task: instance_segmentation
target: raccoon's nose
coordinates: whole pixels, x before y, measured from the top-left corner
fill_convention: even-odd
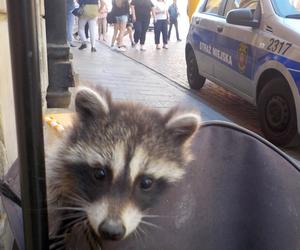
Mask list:
[[[125,228],[121,220],[119,219],[115,220],[107,219],[99,226],[98,230],[101,236],[108,240],[118,240],[122,239],[125,234]]]

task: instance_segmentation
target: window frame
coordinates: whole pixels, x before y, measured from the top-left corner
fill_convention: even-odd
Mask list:
[[[232,10],[234,9],[230,9],[226,14],[226,16],[225,13],[227,5],[231,2],[232,3],[235,1],[233,0],[228,0],[225,5],[224,8],[223,13],[223,17],[224,15],[226,18],[227,13]],[[256,9],[259,7],[260,1],[261,0],[253,0],[258,2],[257,3]],[[243,8],[248,8],[246,7],[241,7]],[[240,9],[240,7],[238,8],[235,9]]]
[[[204,14],[217,17],[221,18],[225,18],[223,14],[224,13],[224,9],[228,0],[221,0],[221,2],[219,6],[218,12],[217,14],[215,13],[205,12],[205,9],[209,0],[205,0],[201,2],[200,3],[198,10],[198,13]]]
[[[276,0],[272,0],[270,1],[274,11],[277,16],[285,18],[286,15],[284,15],[278,6]]]

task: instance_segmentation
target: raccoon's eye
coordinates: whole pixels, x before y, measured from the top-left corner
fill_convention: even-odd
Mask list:
[[[154,180],[150,177],[146,176],[142,176],[140,182],[140,188],[144,190],[145,191],[146,191],[150,190],[153,184]]]
[[[101,180],[105,179],[105,178],[107,175],[107,170],[104,168],[96,168],[94,171],[94,176],[97,180]]]

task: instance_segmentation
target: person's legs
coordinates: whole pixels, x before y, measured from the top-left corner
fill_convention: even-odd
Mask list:
[[[102,33],[103,33],[103,28],[102,21],[103,23],[103,18],[99,18],[97,19],[98,29],[98,40],[100,41]]]
[[[67,0],[66,3],[66,28],[67,40],[68,44],[72,47],[74,47],[76,46],[72,43],[73,39],[73,27],[75,19],[75,17],[72,13],[75,7],[73,0]]]
[[[72,33],[73,33],[73,38],[78,41],[80,40],[79,33],[78,34],[79,26],[79,18],[77,17],[75,17],[75,20]]]
[[[136,21],[134,24],[134,30],[135,28],[134,35],[134,41],[136,44],[140,41],[142,32],[142,23],[140,21]]]
[[[92,50],[93,52],[97,51],[95,49],[96,31],[96,26],[97,18],[91,18],[93,19],[89,19],[88,21],[90,33],[90,39]]]
[[[126,26],[126,29],[124,33],[123,37],[126,37],[128,34],[131,43],[133,44],[134,42],[132,32],[133,34],[132,29],[132,28],[128,23]]]
[[[114,46],[116,39],[118,33],[119,27],[118,23],[114,23],[113,25],[114,29],[114,32],[112,37],[111,46],[112,48]]]
[[[161,20],[161,28],[163,40],[163,48],[167,49],[165,48],[167,48],[168,38],[168,24],[167,20]]]
[[[134,47],[135,44],[133,39],[133,35],[132,32],[133,34],[132,27],[133,26],[128,26],[127,28],[127,32],[130,40],[131,42],[132,47]]]
[[[141,50],[144,50],[143,45],[145,44],[146,36],[147,31],[149,27],[150,19],[146,19],[148,20],[143,20],[141,23],[141,36],[140,38]]]
[[[80,50],[86,48],[87,48],[86,41],[86,37],[84,28],[86,24],[88,21],[88,19],[83,17],[81,17],[79,18],[78,27],[78,31],[82,44],[79,48]]]
[[[89,25],[87,22],[84,29],[85,29],[85,33],[87,40],[89,37]]]
[[[161,20],[157,20],[154,25],[154,31],[156,48],[159,49],[160,38],[161,28]]]
[[[173,21],[170,21],[169,29],[168,34],[168,40],[170,40],[170,37],[173,24]]]
[[[106,41],[107,29],[107,19],[105,18],[103,18],[102,25],[102,30],[103,34],[102,32],[103,40],[104,41]]]
[[[179,36],[178,25],[178,21],[176,20],[174,24],[176,32],[176,35],[177,41],[181,41],[180,37]]]
[[[67,12],[67,23],[66,27],[67,35],[67,40],[70,46],[73,46],[72,42],[73,38],[72,34],[73,30],[74,21],[75,19],[73,14],[71,13],[73,12]]]
[[[117,40],[118,42],[118,46],[120,47],[124,47],[123,40],[124,33],[126,28],[127,20],[128,22],[127,16],[123,15],[125,16],[120,16],[117,20],[117,21],[119,24],[119,32]]]

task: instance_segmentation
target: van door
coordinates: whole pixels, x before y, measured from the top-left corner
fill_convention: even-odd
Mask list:
[[[222,0],[206,0],[201,3],[198,12],[195,12],[192,20],[191,29],[194,29],[191,33],[195,55],[198,63],[199,73],[205,76],[209,75],[212,76],[214,75],[214,67],[215,59],[212,55],[212,49],[214,46],[215,35],[216,25],[216,19],[220,18],[220,10],[221,12],[226,1]]]
[[[215,39],[215,45],[216,47],[213,52],[213,55],[218,58],[218,62],[215,67],[215,71],[216,77],[229,87],[237,90],[242,94],[246,95],[249,98],[253,97],[255,85],[253,84],[254,76],[255,57],[256,53],[255,46],[258,40],[259,29],[255,28],[231,24],[227,23],[225,18],[228,12],[233,9],[244,8],[250,8],[255,13],[259,7],[259,0],[229,0],[225,8],[223,18],[218,20],[217,29],[217,33]]]

